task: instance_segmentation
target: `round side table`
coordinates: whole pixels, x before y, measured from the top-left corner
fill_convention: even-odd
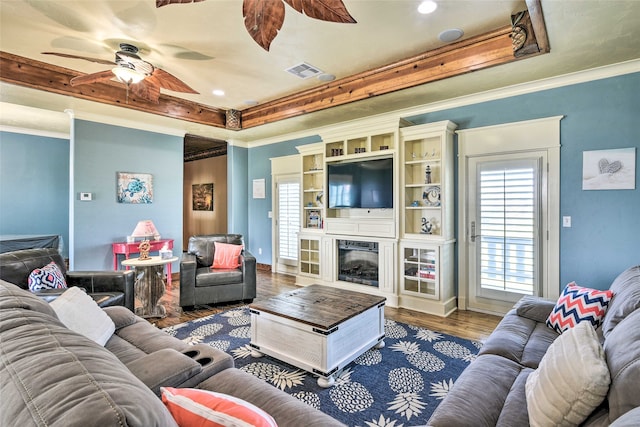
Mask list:
[[[164,265],[177,261],[179,257],[174,257],[162,259],[160,256],[153,256],[149,259],[143,261],[138,258],[133,258],[122,261],[122,265],[127,266],[134,267],[136,276],[134,288],[135,296],[141,301],[142,306],[135,309],[136,314],[144,318],[159,317],[166,317],[166,308],[158,303],[165,292]]]

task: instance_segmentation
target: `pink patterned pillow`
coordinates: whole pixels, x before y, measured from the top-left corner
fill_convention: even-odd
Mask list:
[[[51,261],[49,264],[41,268],[34,269],[30,274],[28,278],[28,285],[31,292],[37,292],[46,289],[66,289],[67,285],[63,273],[55,262]]]
[[[561,333],[583,321],[590,321],[594,328],[597,328],[604,317],[608,305],[613,295],[612,290],[599,290],[578,286],[575,282],[571,282],[566,286],[549,316],[546,323],[550,327]]]

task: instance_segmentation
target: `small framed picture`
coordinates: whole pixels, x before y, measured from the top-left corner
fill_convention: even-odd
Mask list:
[[[587,151],[583,151],[583,169],[582,190],[589,190],[635,189],[635,178],[636,150],[633,146],[632,148],[614,149]]]
[[[149,204],[153,202],[153,178],[151,174],[141,173],[117,172],[117,203],[144,204]]]
[[[209,183],[207,184],[192,184],[192,209],[195,211],[214,211],[214,183]]]

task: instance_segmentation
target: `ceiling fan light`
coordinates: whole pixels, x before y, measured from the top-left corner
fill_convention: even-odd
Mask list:
[[[126,84],[133,84],[138,83],[144,79],[145,75],[136,71],[136,70],[124,67],[119,66],[112,69],[113,74],[117,77],[118,80]]]

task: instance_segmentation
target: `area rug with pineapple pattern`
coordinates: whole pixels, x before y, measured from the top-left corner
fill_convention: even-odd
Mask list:
[[[250,315],[248,306],[244,306],[163,329],[168,333],[188,343],[204,343],[233,355],[236,367],[254,375],[280,389],[352,427],[406,427],[426,424],[430,416],[464,369],[475,359],[480,346],[479,342],[467,340],[423,328],[385,319],[385,347],[378,349],[370,349],[341,371],[336,378],[335,385],[329,388],[322,388],[317,385],[317,378],[311,374],[270,357],[253,358],[250,353]]]

